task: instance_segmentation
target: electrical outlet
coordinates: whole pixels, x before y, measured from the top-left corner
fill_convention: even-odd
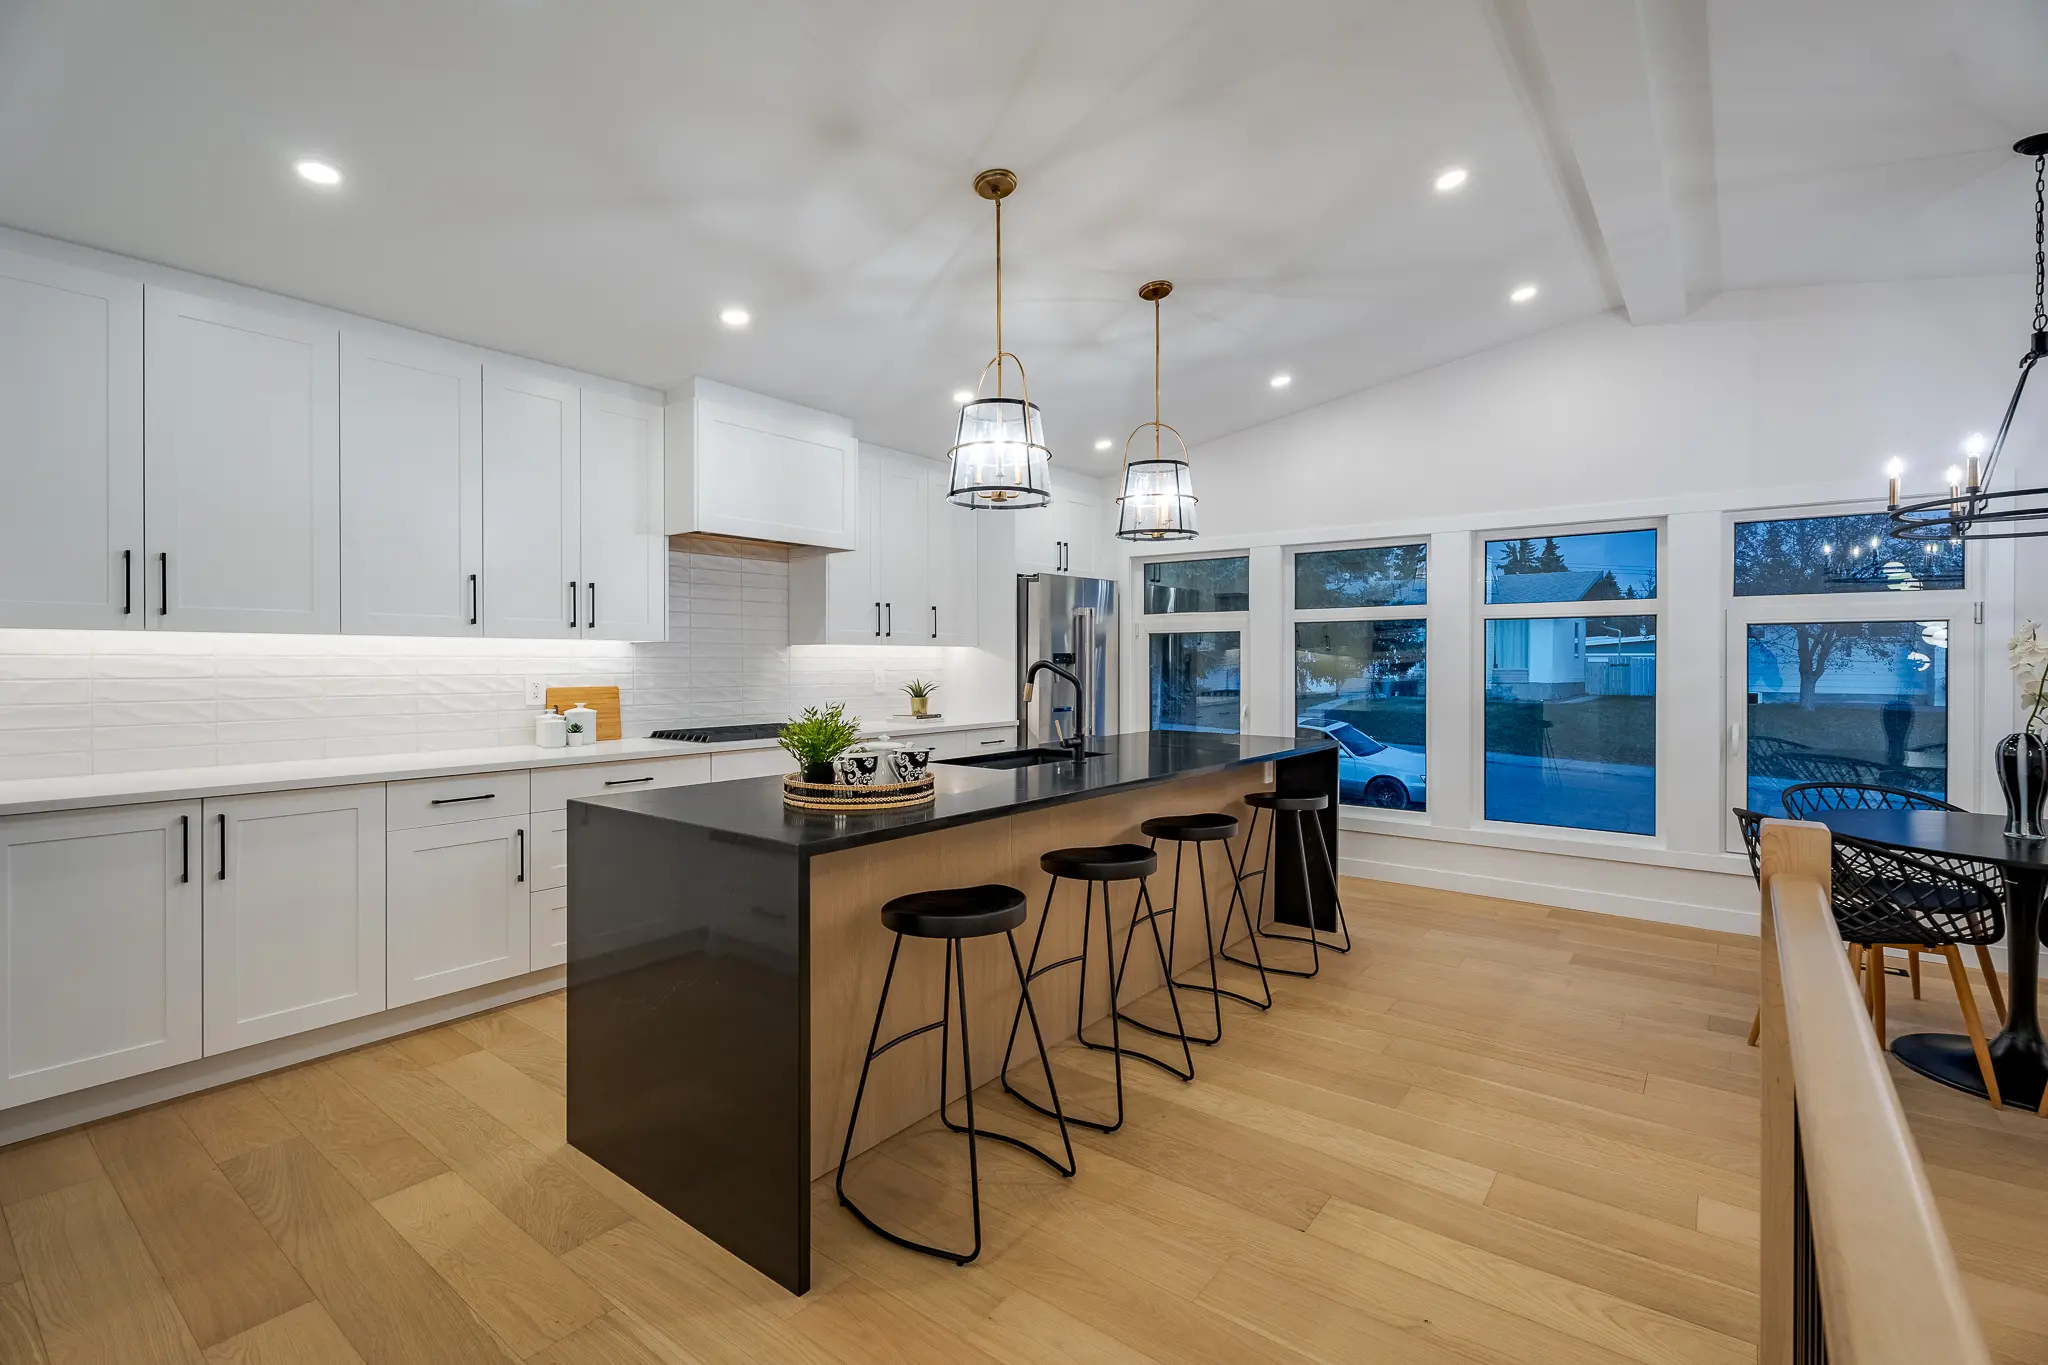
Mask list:
[[[876,668],[873,674],[873,693],[883,693],[886,689],[886,678],[884,669]]]
[[[525,701],[527,705],[538,706],[545,704],[545,695],[546,685],[544,679],[536,678],[528,678],[525,685]]]

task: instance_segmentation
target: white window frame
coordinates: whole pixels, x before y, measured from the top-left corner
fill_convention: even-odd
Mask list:
[[[1660,670],[1665,650],[1665,617],[1669,591],[1669,532],[1664,516],[1616,520],[1550,524],[1533,527],[1508,527],[1472,531],[1472,571],[1477,577],[1473,595],[1472,684],[1468,691],[1473,740],[1471,764],[1467,777],[1472,791],[1473,829],[1527,835],[1533,831],[1552,838],[1644,848],[1663,848],[1668,815],[1662,789],[1662,766],[1672,744],[1670,715],[1662,700],[1662,677],[1658,679],[1653,768],[1655,823],[1650,835],[1568,826],[1496,820],[1486,817],[1486,752],[1485,699],[1487,670],[1486,625],[1493,619],[1581,619],[1592,616],[1650,616],[1655,618]],[[1487,602],[1488,543],[1507,540],[1617,533],[1650,530],[1656,534],[1656,596],[1649,599],[1500,604]]]
[[[1281,693],[1286,705],[1290,726],[1300,724],[1296,687],[1296,625],[1307,623],[1422,620],[1425,626],[1425,667],[1427,662],[1429,633],[1436,626],[1431,614],[1433,598],[1426,586],[1434,567],[1432,537],[1425,533],[1285,546],[1282,557],[1283,589],[1285,602]],[[1420,544],[1425,550],[1425,600],[1423,604],[1375,607],[1300,608],[1297,604],[1296,559],[1301,555],[1343,550],[1392,548]],[[1371,818],[1422,825],[1430,824],[1429,810],[1397,810],[1340,803],[1340,819],[1345,812],[1368,814]],[[1428,746],[1425,733],[1424,758],[1427,784]],[[1425,709],[1429,701],[1425,690]]]
[[[1753,625],[1947,620],[1948,626],[1948,743],[1947,800],[1967,806],[1980,781],[1982,667],[1985,647],[1983,611],[1988,559],[1981,544],[1965,543],[1964,588],[1916,591],[1736,596],[1734,588],[1734,536],[1737,523],[1871,514],[1877,510],[1866,502],[1742,510],[1724,513],[1720,581],[1725,603],[1725,782],[1731,808],[1724,821],[1724,848],[1733,853],[1745,849],[1731,807],[1748,803],[1747,629]]]
[[[1224,549],[1149,556],[1132,559],[1133,596],[1136,600],[1134,619],[1136,651],[1133,692],[1146,729],[1151,728],[1150,695],[1150,651],[1152,635],[1234,632],[1239,636],[1240,696],[1237,734],[1250,730],[1249,693],[1243,679],[1255,667],[1251,655],[1251,610],[1224,612],[1153,613],[1144,612],[1145,569],[1147,565],[1225,559],[1246,559],[1249,602],[1252,570],[1251,551]]]

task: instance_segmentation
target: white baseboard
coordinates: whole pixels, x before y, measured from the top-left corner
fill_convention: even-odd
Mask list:
[[[1552,880],[1536,880],[1527,875],[1510,875],[1391,862],[1346,856],[1339,859],[1342,875],[1586,911],[1634,919],[1753,936],[1760,931],[1760,914],[1717,905],[1702,904],[1656,895],[1610,890]]]
[[[209,1057],[0,1112],[0,1147],[161,1103],[324,1056],[331,1055],[547,993],[566,984],[566,967],[557,967],[228,1053]]]

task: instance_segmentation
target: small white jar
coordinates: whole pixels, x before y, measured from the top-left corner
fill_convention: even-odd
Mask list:
[[[585,704],[577,703],[564,714],[568,730],[567,741],[569,747],[577,747],[594,743],[597,723],[597,713]]]
[[[544,748],[563,748],[568,744],[568,721],[562,714],[551,706],[548,710],[535,718],[535,745]]]

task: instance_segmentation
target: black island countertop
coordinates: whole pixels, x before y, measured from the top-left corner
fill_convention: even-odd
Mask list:
[[[931,878],[1044,885],[1037,844],[992,827],[1001,820],[1055,821],[1065,843],[1105,842],[1135,836],[1138,819],[1196,801],[1218,810],[1268,774],[1225,775],[1269,764],[1275,791],[1329,797],[1319,825],[1279,827],[1269,909],[1275,920],[1322,926],[1337,889],[1326,884],[1322,909],[1310,910],[1310,862],[1308,828],[1334,849],[1338,764],[1334,741],[1316,731],[1290,737],[1143,731],[1090,739],[1091,757],[1011,770],[934,764],[936,801],[916,810],[837,815],[794,811],[783,806],[780,775],[569,801],[568,808],[568,1141],[734,1254],[800,1295],[810,1284],[810,1184],[826,1142],[812,1127],[836,1127],[833,1105],[851,1099],[840,1044],[866,1037],[888,950],[877,897],[930,885]],[[980,1002],[1006,1018],[1015,995]],[[977,1051],[1001,1046],[993,1027]],[[974,827],[991,823],[985,845]]]
[[[1255,763],[1279,761],[1335,748],[1335,742],[1321,732],[1305,731],[1289,737],[1174,731],[1145,731],[1090,738],[1087,758],[1009,770],[962,767],[935,761],[936,800],[929,806],[903,811],[846,814],[802,812],[783,806],[780,775],[590,798],[588,803],[713,833],[739,843],[818,854],[895,839]]]

